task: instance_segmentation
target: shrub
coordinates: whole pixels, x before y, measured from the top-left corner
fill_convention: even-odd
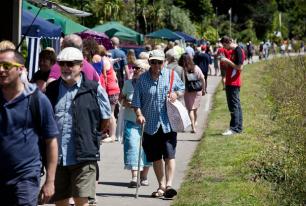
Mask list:
[[[271,183],[280,202],[279,205],[302,205],[306,198],[306,103],[306,58],[301,56],[294,58],[286,58],[276,59],[267,64],[266,69],[266,88],[268,95],[268,99],[270,103],[271,118],[275,125],[271,126],[271,131],[267,137],[271,142],[270,146],[260,155],[253,165],[256,179],[260,178]]]

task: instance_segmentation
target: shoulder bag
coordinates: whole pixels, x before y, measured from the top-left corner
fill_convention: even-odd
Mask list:
[[[178,100],[176,100],[173,102],[170,101],[170,99],[167,99],[166,105],[167,109],[167,113],[172,130],[172,131],[177,132],[182,132],[186,130],[191,124],[191,123],[188,112],[184,105]],[[170,86],[169,93],[171,93],[173,84],[174,76],[174,70],[172,69],[171,73],[170,82]]]

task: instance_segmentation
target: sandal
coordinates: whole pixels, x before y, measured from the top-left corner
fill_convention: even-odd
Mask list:
[[[172,198],[177,195],[177,191],[170,186],[167,186],[165,192],[164,193],[164,197],[167,198]]]
[[[157,191],[154,191],[151,195],[151,197],[157,198],[165,196],[164,195],[165,191],[163,189],[159,188],[158,187]]]

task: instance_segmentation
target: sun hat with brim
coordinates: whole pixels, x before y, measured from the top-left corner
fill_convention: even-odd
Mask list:
[[[134,62],[134,66],[137,67],[141,68],[145,70],[148,70],[150,67],[150,65],[149,65],[147,60],[138,59]]]
[[[155,60],[153,59],[163,61],[165,60],[165,55],[163,51],[159,50],[155,50],[151,51],[149,56],[149,60]]]
[[[83,60],[83,56],[82,52],[78,49],[73,47],[68,47],[66,48],[65,48],[61,51],[57,57],[57,61],[81,61]]]

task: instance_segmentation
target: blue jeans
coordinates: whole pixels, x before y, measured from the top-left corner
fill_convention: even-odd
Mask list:
[[[0,185],[0,197],[1,205],[28,206],[35,206],[37,205],[38,197],[40,186],[40,177],[39,175],[36,177],[30,177],[23,179],[19,180],[16,184],[10,184]]]
[[[226,93],[228,108],[230,112],[231,116],[230,127],[230,129],[234,131],[234,132],[241,133],[243,128],[243,122],[242,111],[240,101],[240,87],[236,86],[226,86]]]

